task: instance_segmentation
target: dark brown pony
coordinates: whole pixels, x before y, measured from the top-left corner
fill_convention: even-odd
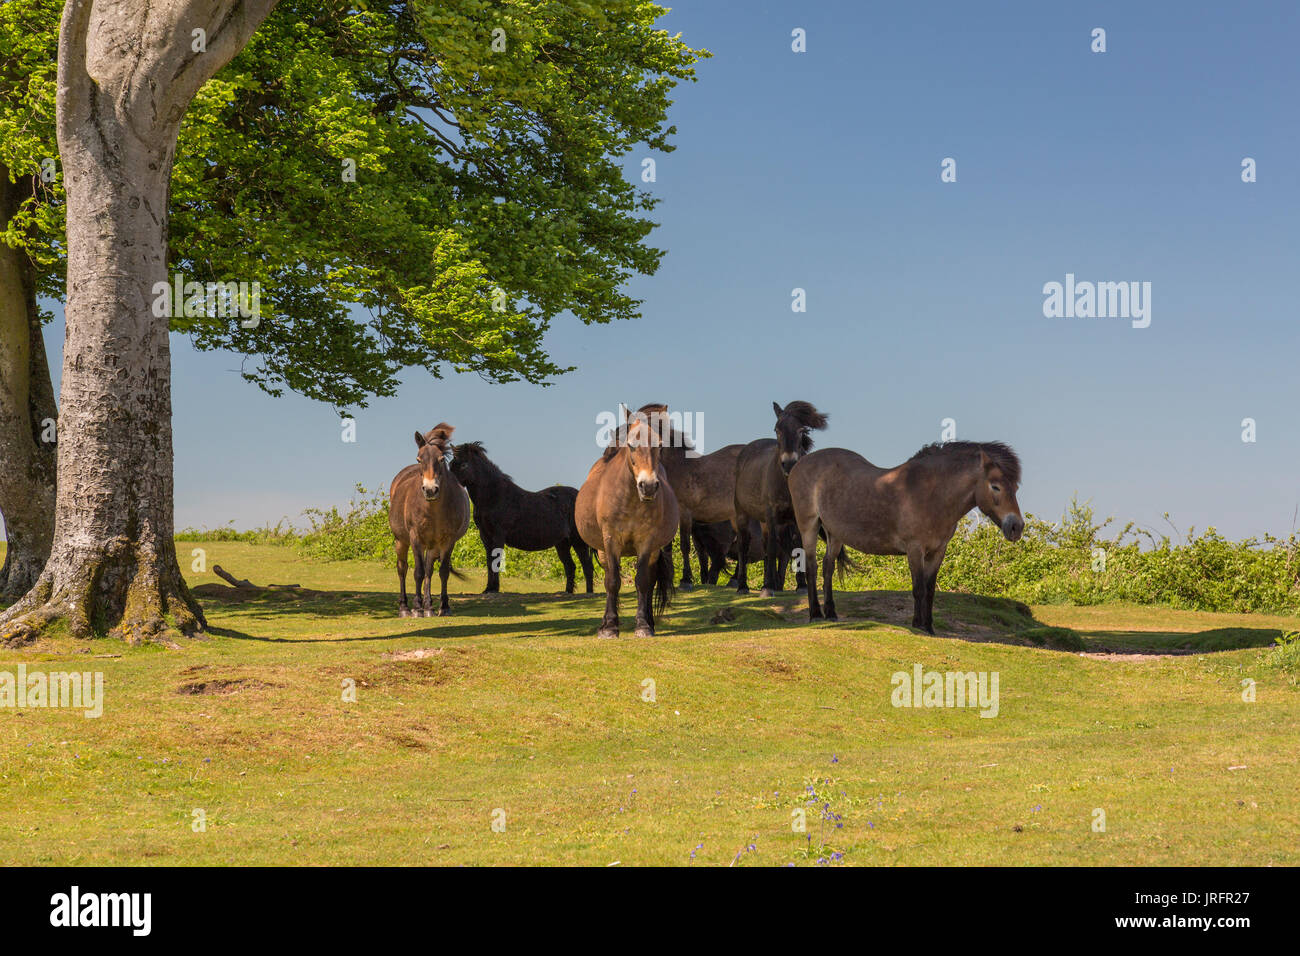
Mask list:
[[[748,594],[747,577],[751,519],[760,523],[764,541],[764,582],[760,596],[768,596],[783,587],[783,579],[778,579],[779,530],[782,524],[795,521],[786,477],[800,458],[812,449],[811,429],[825,429],[829,417],[819,412],[812,404],[804,401],[795,401],[783,408],[774,401],[773,408],[776,414],[775,439],[760,439],[745,445],[737,459],[733,527],[737,530],[739,562],[737,571],[738,593]]]
[[[467,530],[470,518],[470,502],[467,494],[445,461],[454,427],[442,422],[426,434],[416,431],[417,463],[403,468],[394,479],[390,488],[389,522],[394,538],[400,587],[399,616],[432,616],[431,583],[434,559],[438,560],[441,585],[441,601],[438,616],[450,614],[447,587],[449,574],[463,577],[451,567],[451,556],[455,543]],[[410,610],[407,603],[406,580],[408,550],[413,550],[415,563],[416,610]]]
[[[694,523],[730,522],[734,514],[736,461],[744,446],[739,444],[727,445],[709,454],[693,457],[687,453],[693,451],[688,441],[676,429],[669,429],[662,452],[661,461],[678,502],[680,513],[680,538],[683,557],[683,568],[680,587],[689,591],[694,585],[690,556],[691,550],[692,527]]]
[[[654,634],[654,615],[668,606],[673,592],[672,540],[679,526],[679,507],[660,460],[661,438],[658,416],[667,414],[666,406],[650,404],[625,421],[600,459],[593,465],[577,496],[575,514],[577,527],[585,542],[597,551],[604,570],[607,602],[598,637],[610,638],[619,636],[618,596],[621,585],[620,557],[635,554],[637,558],[635,582],[637,593],[636,637],[648,637]]]
[[[572,552],[576,553],[584,573],[587,593],[593,593],[593,568],[590,550],[578,533],[574,519],[577,488],[556,484],[535,493],[522,489],[490,459],[480,442],[461,443],[456,445],[450,469],[468,492],[473,503],[473,515],[487,558],[487,581],[484,593],[497,593],[500,589],[500,561],[506,546],[526,551],[539,551],[553,547],[565,571],[566,593],[575,593],[575,568]]]
[[[886,471],[850,450],[835,448],[815,452],[800,460],[789,475],[789,488],[808,566],[809,619],[823,617],[816,590],[818,532],[824,532],[827,543],[824,571],[825,618],[836,620],[832,587],[832,566],[843,563],[845,546],[870,554],[908,556],[915,610],[912,625],[933,634],[933,603],[937,575],[949,542],[962,516],[976,507],[998,525],[1009,542],[1019,540],[1025,526],[1015,495],[1021,480],[1021,461],[1006,444],[955,441],[925,446],[906,462]]]

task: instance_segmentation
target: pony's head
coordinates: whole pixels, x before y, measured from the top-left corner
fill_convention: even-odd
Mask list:
[[[415,432],[415,440],[417,448],[417,463],[420,469],[422,491],[426,500],[433,501],[439,497],[443,483],[449,476],[449,470],[447,458],[453,447],[449,442],[455,427],[442,422],[427,433]]]
[[[1008,541],[1015,542],[1022,536],[1025,523],[1019,508],[1016,494],[1020,482],[1021,468],[1019,459],[1011,448],[999,442],[990,442],[979,445],[982,475],[976,486],[975,497],[977,507],[998,526]]]
[[[804,401],[793,401],[783,408],[777,402],[773,402],[773,408],[776,415],[775,433],[777,438],[780,467],[787,476],[800,458],[812,449],[813,443],[810,433],[812,429],[824,429],[828,423],[828,416],[818,411],[811,403]]]
[[[464,487],[471,489],[481,480],[487,477],[494,469],[487,457],[485,448],[482,442],[461,442],[455,446],[453,458],[449,467],[451,472]]]
[[[663,440],[662,435],[667,422],[667,407],[663,405],[648,405],[634,413],[628,413],[624,405],[625,424],[619,431],[619,443],[629,449],[626,458],[640,499],[647,502],[655,499],[660,489],[658,469]]]

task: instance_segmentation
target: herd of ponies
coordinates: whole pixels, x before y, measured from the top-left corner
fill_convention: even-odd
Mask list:
[[[732,581],[738,594],[748,594],[749,561],[763,560],[763,597],[782,589],[792,554],[800,557],[797,587],[807,589],[809,620],[836,620],[832,570],[848,566],[847,547],[868,554],[907,556],[914,603],[913,626],[934,634],[932,612],[937,573],[961,517],[976,507],[1014,543],[1025,529],[1016,496],[1022,472],[1016,453],[1004,443],[956,441],[926,445],[903,464],[885,470],[843,447],[813,451],[812,431],[826,428],[829,418],[807,401],[774,402],[774,435],[700,455],[671,423],[667,405],[649,404],[632,413],[622,406],[619,425],[580,489],[559,485],[535,492],[522,489],[489,458],[481,442],[451,443],[454,427],[445,423],[415,434],[417,461],[401,470],[391,484],[389,520],[396,548],[400,616],[432,616],[432,572],[437,561],[441,585],[440,616],[450,613],[447,588],[453,548],[474,518],[488,561],[486,594],[499,591],[501,559],[507,546],[530,552],[554,547],[565,570],[567,593],[575,592],[576,556],[592,594],[592,549],[604,568],[606,607],[597,635],[610,638],[619,636],[620,559],[635,556],[636,637],[654,636],[656,615],[668,605],[674,591],[673,540],[679,533],[684,562],[680,588],[692,588],[691,543],[698,547],[702,583],[714,584],[730,553],[737,562]],[[822,603],[817,588],[818,539],[825,541]],[[414,559],[415,607],[407,603],[408,556]]]

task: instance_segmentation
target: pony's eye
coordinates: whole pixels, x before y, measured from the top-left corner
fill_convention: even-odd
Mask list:
[[[996,484],[991,484],[991,488],[994,493],[1000,493],[1001,487]]]

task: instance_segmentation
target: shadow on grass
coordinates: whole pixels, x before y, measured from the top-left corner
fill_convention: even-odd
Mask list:
[[[1201,653],[1270,646],[1283,632],[1275,627],[1232,627],[1200,631],[1076,630],[1048,625],[1035,618],[1029,606],[1011,599],[942,592],[935,596],[935,638],[1035,647],[1070,652],[1158,655]],[[378,634],[332,637],[261,636],[227,627],[209,627],[211,635],[273,643],[348,643],[420,638],[446,640],[487,636],[515,637],[552,636],[593,637],[603,612],[604,596],[600,589],[594,595],[534,592],[506,592],[498,595],[452,594],[451,617],[403,620],[428,622]],[[728,588],[699,586],[691,592],[679,592],[673,606],[657,623],[660,636],[685,636],[791,628],[864,630],[883,624],[911,631],[912,599],[909,591],[837,592],[837,622],[808,622],[806,595],[785,590],[770,598],[738,597]],[[396,620],[396,594],[388,592],[293,589],[243,591],[210,583],[194,590],[212,612],[253,612],[259,617],[298,616],[329,619],[363,616],[372,621]],[[624,587],[620,606],[626,635],[631,634],[635,609],[633,591]],[[499,618],[486,626],[483,619]]]

